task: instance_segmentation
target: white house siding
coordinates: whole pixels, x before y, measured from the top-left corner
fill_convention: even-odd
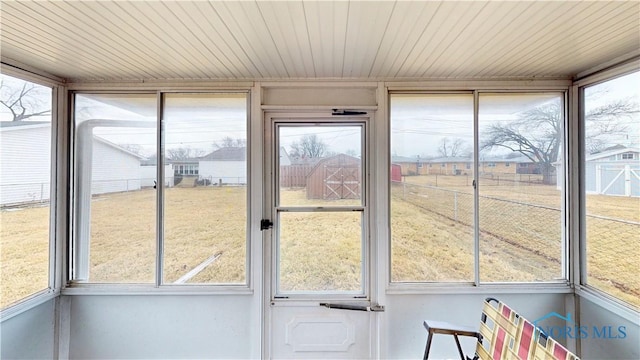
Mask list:
[[[145,165],[140,167],[141,187],[150,187],[154,186],[157,175],[156,169],[157,169],[156,165]],[[164,177],[165,181],[165,186],[170,187],[174,187],[174,168],[172,164],[166,164],[165,167]]]
[[[92,167],[92,194],[101,194],[115,192],[135,191],[141,189],[141,183],[140,158],[98,140],[94,140],[93,146]]]
[[[200,178],[209,180],[213,183],[219,183],[220,181],[224,184],[246,184],[246,161],[199,161],[199,174]]]
[[[0,129],[0,205],[4,205],[44,201],[48,201],[50,197],[50,171],[51,161],[50,157],[51,135],[50,123]]]

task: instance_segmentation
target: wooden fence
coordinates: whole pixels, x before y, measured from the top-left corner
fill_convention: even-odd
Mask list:
[[[307,177],[310,173],[314,166],[307,164],[301,165],[295,165],[281,166],[279,175],[280,177],[280,187],[299,187],[304,188],[307,184]]]

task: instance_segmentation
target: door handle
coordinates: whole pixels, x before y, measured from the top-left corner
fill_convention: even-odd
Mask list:
[[[318,305],[333,309],[338,309],[347,310],[360,311],[381,312],[385,312],[384,306],[376,304],[372,304],[371,306],[357,305],[343,304],[321,303]]]

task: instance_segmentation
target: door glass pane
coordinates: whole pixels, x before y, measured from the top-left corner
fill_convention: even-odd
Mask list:
[[[51,137],[52,89],[50,88],[2,74],[0,78],[0,168],[0,253],[1,272],[0,291],[0,308],[3,309],[49,287],[50,192],[51,166]]]
[[[362,226],[362,211],[351,211],[349,212],[281,212],[279,216],[279,288],[279,292],[348,292],[361,293],[363,289],[363,276],[362,245],[363,241]]]
[[[640,88],[640,72],[637,71],[584,89],[584,153],[582,158],[584,168],[585,212],[583,220],[586,224],[586,278],[588,285],[640,308],[640,247],[638,243],[640,236]]]
[[[279,206],[332,206],[359,205],[363,204],[362,195],[362,163],[361,154],[363,129],[360,125],[344,126],[286,126],[282,125],[278,127],[279,147]]]
[[[165,182],[164,193],[164,260],[163,283],[246,283],[247,204],[247,95],[243,93],[229,94],[212,94],[166,94],[164,104],[164,146],[165,150],[164,165]],[[149,166],[155,171],[155,162]]]
[[[474,281],[473,232],[474,221],[473,212],[473,96],[469,94],[393,94],[391,98],[391,212],[390,216],[392,245],[391,275],[394,282],[435,282]]]
[[[480,281],[485,282],[513,282],[558,280],[563,278],[563,221],[562,190],[564,182],[563,159],[564,97],[562,93],[504,94],[481,94],[479,100],[479,175]]]
[[[74,111],[76,142],[75,156],[77,173],[75,255],[75,280],[94,282],[123,283],[149,283],[155,281],[156,250],[156,191],[154,187],[155,176],[143,172],[143,165],[156,156],[156,137],[157,99],[155,94],[76,94]]]

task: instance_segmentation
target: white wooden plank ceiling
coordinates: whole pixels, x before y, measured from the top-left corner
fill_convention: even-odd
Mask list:
[[[3,61],[21,63],[71,81],[166,79],[455,79],[568,78],[583,71],[616,58],[640,53],[640,1],[593,2],[481,1],[468,2],[448,1],[377,1],[286,1],[230,2],[184,1],[76,1],[70,2],[52,1],[38,2],[1,0],[0,48]]]

